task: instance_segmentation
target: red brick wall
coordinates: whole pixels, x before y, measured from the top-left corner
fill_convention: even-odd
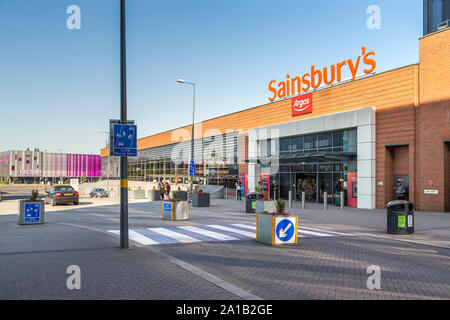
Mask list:
[[[444,166],[445,166],[444,178],[445,184],[445,211],[450,212],[450,142],[446,142],[446,149],[445,151],[446,155],[445,159],[446,159]]]
[[[421,38],[419,42],[419,67],[420,105],[417,113],[418,121],[417,136],[418,158],[416,185],[418,189],[418,197],[415,209],[426,211],[444,211],[447,200],[445,186],[448,182],[445,176],[445,161],[447,148],[444,141],[450,139],[450,28]],[[439,195],[424,194],[425,189],[438,190]]]
[[[376,208],[385,208],[387,203],[393,199],[394,174],[409,174],[410,183],[409,192],[409,199],[414,202],[415,192],[414,180],[415,178],[414,166],[415,136],[415,108],[413,99],[414,95],[411,95],[411,105],[393,109],[381,110],[376,112],[376,175],[377,179]],[[407,144],[407,146],[388,147],[397,144]],[[413,86],[414,80],[411,81]],[[382,181],[382,185],[378,184]]]
[[[407,146],[398,146],[393,148],[394,154],[394,168],[393,173],[394,175],[398,174],[405,175],[409,174],[410,163],[409,162],[409,147]]]

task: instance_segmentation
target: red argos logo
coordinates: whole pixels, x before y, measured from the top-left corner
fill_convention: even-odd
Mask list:
[[[297,97],[292,98],[292,105],[291,109],[292,113],[292,116],[295,116],[304,114],[308,113],[312,113],[312,93],[308,93]]]

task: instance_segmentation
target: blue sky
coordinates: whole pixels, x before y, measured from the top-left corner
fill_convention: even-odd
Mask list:
[[[137,121],[139,138],[191,123],[192,87],[176,83],[177,77],[197,83],[196,120],[200,121],[267,103],[270,95],[267,86],[271,79],[283,80],[286,74],[299,75],[309,71],[310,66],[324,67],[360,55],[362,45],[376,52],[377,73],[418,62],[418,39],[422,34],[422,0],[315,0],[229,0],[225,1],[207,0],[127,0],[128,118]],[[0,123],[2,132],[0,150],[38,147],[42,150],[82,153],[97,153],[105,145],[106,135],[97,132],[108,129],[108,120],[120,118],[119,30],[120,26],[119,0],[0,0]],[[66,28],[67,7],[74,4],[81,8],[81,30],[70,30]],[[378,5],[381,9],[381,30],[369,30],[365,24],[369,15],[365,11],[369,5]]]

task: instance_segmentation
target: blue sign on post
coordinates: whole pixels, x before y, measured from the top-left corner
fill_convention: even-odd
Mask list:
[[[25,213],[24,218],[24,222],[25,224],[36,223],[40,223],[41,221],[40,216],[41,211],[41,207],[39,203],[38,204],[34,203],[26,203],[24,206]]]
[[[196,170],[195,166],[195,162],[192,160],[191,159],[189,166],[189,175],[191,176],[195,176]]]
[[[137,126],[132,124],[119,124],[115,123],[112,127],[113,128],[112,139],[112,156],[129,157],[137,157]]]

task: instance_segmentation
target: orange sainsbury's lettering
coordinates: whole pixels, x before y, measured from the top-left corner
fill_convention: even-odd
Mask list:
[[[368,57],[375,56],[375,52],[373,51],[366,52],[366,47],[362,46],[361,49],[361,55],[357,56],[356,59],[348,59],[330,66],[331,67],[318,68],[314,65],[311,66],[311,73],[306,73],[301,76],[295,76],[291,77],[288,73],[285,80],[278,82],[274,80],[269,81],[268,89],[273,95],[267,99],[272,102],[277,98],[281,99],[291,95],[295,95],[312,89],[316,89],[323,85],[330,85],[337,81],[338,82],[342,81],[342,69],[345,68],[351,73],[351,81],[356,79],[361,62],[361,57],[363,62],[367,67],[363,69],[364,73],[367,74],[373,73],[376,69],[376,60]]]
[[[269,90],[274,93],[274,96],[270,98],[269,96],[269,100],[272,102],[275,98],[276,100],[277,94],[277,90],[274,88],[272,86],[273,83],[276,83],[276,80],[272,80],[272,82],[271,80],[268,86]]]

